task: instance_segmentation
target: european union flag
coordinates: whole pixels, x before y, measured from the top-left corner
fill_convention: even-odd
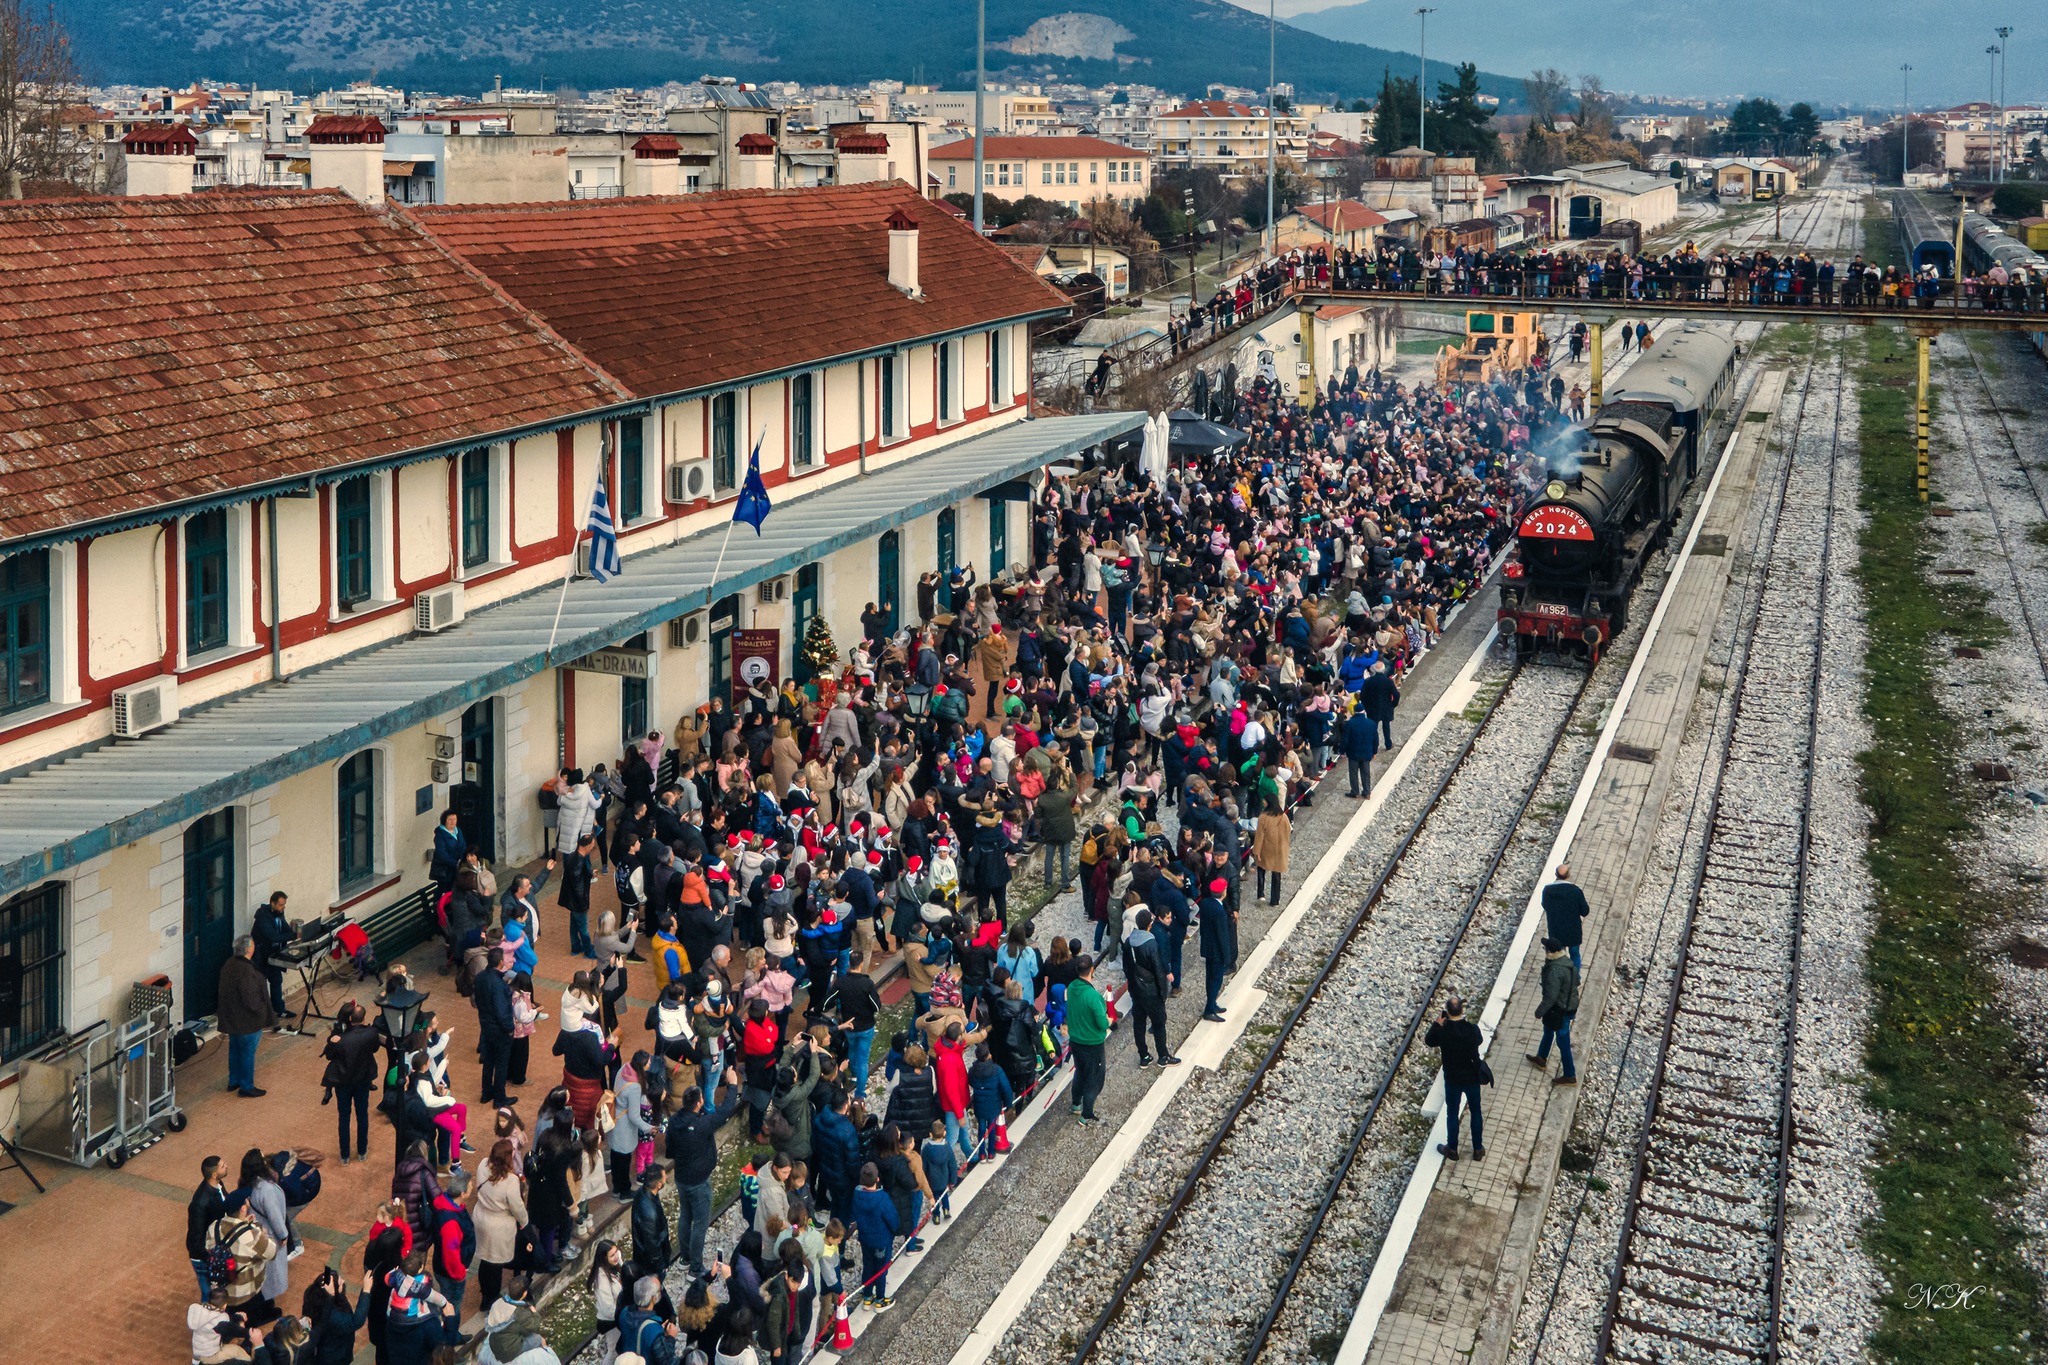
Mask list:
[[[760,470],[761,441],[765,434],[765,428],[761,437],[757,437],[750,456],[747,474],[733,513],[733,522],[748,522],[760,535],[761,527],[772,507]]]

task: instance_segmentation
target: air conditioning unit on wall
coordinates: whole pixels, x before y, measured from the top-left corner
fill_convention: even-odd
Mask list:
[[[414,600],[415,610],[415,629],[421,633],[436,633],[461,622],[464,618],[464,584],[450,583],[417,595]]]
[[[669,621],[668,629],[668,643],[670,648],[679,649],[691,647],[702,642],[705,637],[706,613],[699,611]]]
[[[120,738],[135,738],[173,722],[179,715],[176,678],[166,675],[114,690],[112,697],[114,734]]]
[[[788,594],[788,577],[778,577],[762,581],[758,586],[758,601],[765,605],[778,603],[786,599]]]
[[[712,495],[713,487],[711,462],[708,458],[672,464],[668,469],[667,500],[672,503],[689,503],[707,499]]]

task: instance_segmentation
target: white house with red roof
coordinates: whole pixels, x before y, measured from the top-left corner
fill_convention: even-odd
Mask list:
[[[983,138],[983,194],[1011,200],[1030,195],[1060,203],[1077,213],[1092,203],[1107,199],[1130,208],[1150,195],[1151,157],[1147,152],[1090,136],[1008,136]],[[973,193],[974,141],[969,137],[932,149],[930,159],[943,193]]]

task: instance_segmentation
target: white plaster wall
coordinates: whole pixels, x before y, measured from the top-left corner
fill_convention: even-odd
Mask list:
[[[450,571],[451,555],[450,461],[441,460],[418,463],[401,468],[398,475],[397,510],[400,582],[415,583]]]
[[[557,534],[560,523],[558,484],[557,436],[551,433],[514,442],[513,459],[514,544],[522,547],[550,539]]]
[[[87,585],[88,671],[93,678],[106,678],[153,664],[163,659],[168,629],[163,610],[164,590],[161,571],[167,527],[139,528],[95,539],[87,547]]]

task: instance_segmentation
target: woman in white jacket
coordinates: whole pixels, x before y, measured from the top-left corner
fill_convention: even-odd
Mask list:
[[[564,859],[575,851],[583,835],[594,831],[597,800],[579,767],[563,771],[557,785],[557,856]]]

